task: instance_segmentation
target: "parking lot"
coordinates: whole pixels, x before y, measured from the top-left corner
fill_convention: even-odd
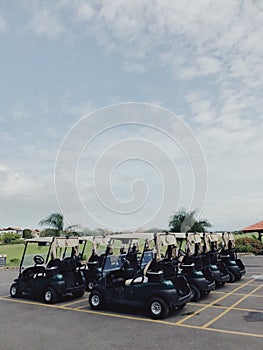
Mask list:
[[[136,310],[109,308],[105,311],[97,312],[90,310],[88,303],[88,292],[80,299],[72,300],[68,299],[54,305],[47,305],[37,301],[26,299],[10,299],[9,294],[9,287],[19,271],[0,271],[0,349],[71,349],[79,347],[83,349],[90,349],[95,347],[99,349],[159,349],[163,348],[172,349],[178,348],[189,349],[248,349],[263,350],[263,257],[246,256],[241,258],[246,266],[247,272],[243,279],[232,284],[227,284],[221,288],[211,292],[209,296],[200,300],[200,302],[187,304],[185,308],[174,312],[166,319],[154,321],[146,317],[142,310]]]

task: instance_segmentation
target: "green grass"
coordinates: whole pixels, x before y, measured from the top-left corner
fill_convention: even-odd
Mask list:
[[[7,258],[6,262],[6,266],[19,266],[22,256],[25,245],[23,244],[11,244],[7,245],[0,245],[0,255],[2,254],[6,254]],[[42,246],[40,247],[36,244],[29,244],[27,250],[26,255],[31,257],[35,255],[41,255],[45,258],[46,253],[48,252],[49,246]],[[92,246],[90,242],[87,242],[86,248],[84,253],[86,256],[86,258],[89,258],[91,254]],[[33,264],[33,262],[31,258],[30,259],[26,259],[26,264],[28,265]],[[83,247],[81,244],[80,248],[80,252],[82,252]]]
[[[0,254],[6,254],[7,258],[6,265],[9,266],[15,266],[19,265],[20,259],[21,261],[22,253],[24,248],[24,244],[12,244],[8,245],[0,245]],[[9,261],[13,259],[19,259],[19,262],[15,262]]]
[[[6,266],[18,266],[20,263],[25,245],[23,244],[10,244],[8,245],[0,245],[0,254],[6,254]],[[38,254],[42,255],[47,252],[48,248],[49,247],[40,247],[36,244],[31,244],[27,252],[27,254],[37,255]]]

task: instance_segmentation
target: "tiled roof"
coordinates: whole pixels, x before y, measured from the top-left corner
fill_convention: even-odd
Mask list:
[[[250,226],[244,228],[240,231],[247,232],[245,231],[249,232],[252,232],[263,231],[263,221],[261,221],[259,222],[254,224]]]

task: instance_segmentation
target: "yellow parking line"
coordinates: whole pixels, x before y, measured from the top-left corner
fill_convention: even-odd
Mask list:
[[[229,307],[219,315],[214,318],[205,324],[201,327],[199,328],[206,328],[215,322],[226,314],[231,310],[233,309],[244,300],[248,297],[250,296],[256,291],[262,287],[262,285],[260,285],[251,292],[246,295],[240,299],[232,305]]]
[[[214,328],[201,328],[200,326],[184,325],[177,325],[177,326],[181,327],[192,328],[207,331],[217,332],[221,333],[230,334],[254,337],[261,338],[263,338],[263,334],[253,333],[247,333],[236,331],[226,330]]]
[[[8,301],[18,303],[33,305],[42,306],[51,308],[66,309],[71,310],[71,308],[66,308],[68,307],[61,306],[57,304],[56,305],[50,304],[46,304],[38,302],[36,302],[25,300],[14,299],[6,297],[0,297],[0,300]],[[74,310],[73,308],[72,310]]]
[[[176,323],[176,325],[180,325],[184,322],[200,313],[201,312],[212,306],[222,300],[226,298],[234,293],[243,287],[249,284],[255,280],[253,279],[241,285],[228,293],[227,293],[223,296],[212,302],[199,310],[198,310],[190,315],[187,316],[181,320]]]
[[[263,313],[263,310],[254,309],[242,308],[238,308],[234,307],[233,310],[241,311],[252,312],[256,312]],[[217,305],[214,305],[210,306],[210,308],[227,309],[230,307],[226,306],[221,306]],[[202,303],[198,303],[194,305],[205,306],[208,304]],[[193,303],[189,303],[186,305],[193,305],[195,304]]]
[[[144,318],[139,318],[139,317],[108,313],[106,312],[96,311],[85,309],[85,310],[78,308],[76,309],[62,306],[46,304],[41,303],[22,300],[12,299],[10,298],[0,297],[0,300],[20,303],[29,304],[45,307],[69,310],[76,312],[81,312],[85,313],[118,318],[138,321],[150,323],[162,324],[172,326],[176,326],[195,329],[199,330],[216,332],[246,336],[256,337],[259,338],[263,338],[262,334],[251,333],[247,333],[235,331],[218,329],[214,328],[203,328],[203,329],[198,326],[179,324],[172,322],[160,320],[155,320]]]
[[[248,295],[244,293],[233,293],[233,295],[242,296]],[[213,291],[213,294],[228,294],[225,292]],[[259,297],[263,297],[263,295],[254,295],[252,296]],[[248,286],[253,286],[257,287],[258,285],[251,284]]]
[[[84,306],[81,306],[77,308],[76,309],[76,310],[80,310],[84,308],[87,308],[87,305],[82,305]]]
[[[237,307],[233,308],[233,310],[242,311],[248,312],[252,312],[263,313],[263,310],[252,309],[242,308],[235,308]]]
[[[85,298],[81,299],[76,300],[78,301],[70,302],[62,305],[64,306],[68,306],[83,302],[83,301],[87,301],[87,299],[83,299]]]

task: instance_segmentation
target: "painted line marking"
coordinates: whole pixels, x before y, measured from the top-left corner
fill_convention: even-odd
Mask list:
[[[234,307],[233,310],[236,311],[241,311],[252,312],[256,312],[263,313],[263,310],[262,309],[258,310],[260,309],[256,309],[242,308]],[[210,306],[210,308],[227,309],[230,307],[226,306],[221,306],[217,305],[214,305]],[[202,306],[206,306],[207,304],[202,303],[198,303],[198,305]],[[193,305],[193,303],[188,303],[189,305]]]
[[[202,308],[198,311],[197,311],[192,314],[187,316],[183,319],[179,321],[175,324],[180,325],[182,324],[182,323],[195,316],[201,312],[212,306],[222,300],[226,298],[231,295],[232,295],[237,291],[246,285],[248,285],[255,280],[251,280],[236,288],[232,291],[228,293],[227,293],[223,296],[214,301],[209,304],[208,304]]]
[[[261,288],[262,288],[262,285],[259,286],[245,296],[244,296],[232,305],[229,307],[219,315],[214,318],[202,326],[201,329],[206,328],[217,321],[219,319],[225,315],[231,310],[235,308],[235,306],[236,306],[246,299],[248,297],[254,293],[256,291]]]
[[[62,306],[68,306],[80,303],[86,301],[87,301],[87,300],[83,298],[84,299],[79,299],[76,301],[63,304]]]
[[[133,316],[129,316],[117,314],[113,314],[105,312],[96,311],[84,309],[77,309],[55,305],[45,304],[35,302],[20,300],[8,298],[0,297],[0,300],[6,301],[13,302],[28,304],[45,307],[61,309],[62,310],[67,310],[75,312],[81,312],[85,313],[98,315],[118,318],[144,322],[151,323],[162,324],[171,326],[175,327],[177,326],[187,328],[196,329],[204,331],[221,332],[219,333],[231,334],[261,338],[263,338],[263,334],[251,333],[247,333],[235,331],[218,329],[214,328],[202,328],[199,326],[194,326],[182,324],[178,324],[174,322],[159,320],[146,319]]]

